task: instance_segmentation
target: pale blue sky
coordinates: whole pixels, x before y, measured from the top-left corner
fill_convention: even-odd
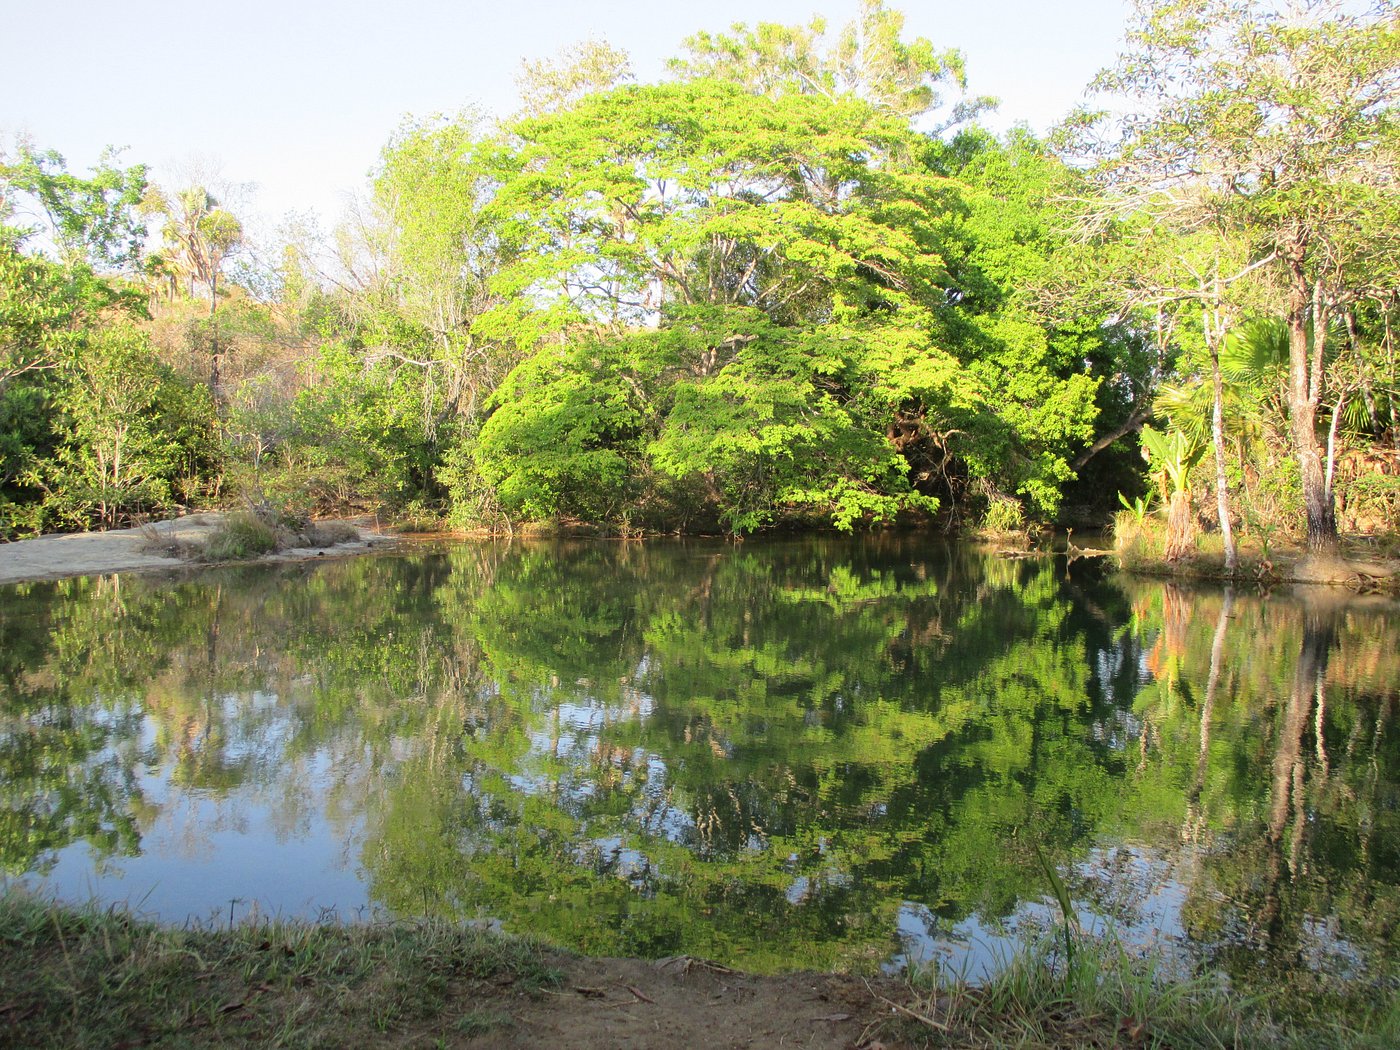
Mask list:
[[[157,177],[196,156],[215,159],[228,180],[258,183],[252,205],[269,217],[314,207],[327,222],[337,217],[344,194],[361,186],[383,143],[405,116],[456,110],[472,102],[500,115],[515,107],[515,77],[523,58],[544,58],[589,35],[628,50],[641,79],[655,78],[684,37],[701,29],[723,30],[736,21],[805,22],[819,12],[836,28],[853,16],[856,0],[714,0],[689,6],[649,0],[587,2],[439,0],[244,0],[218,4],[141,0],[0,0],[0,21],[7,41],[0,69],[0,143],[26,132],[41,147],[59,149],[77,170],[91,163],[106,143],[128,147],[124,161],[151,163]],[[971,92],[1000,96],[1002,108],[985,121],[998,129],[1021,121],[1042,132],[1074,106],[1092,75],[1116,57],[1129,0],[1003,0],[983,5],[943,0],[890,0],[906,14],[906,37],[921,36],[965,52]]]

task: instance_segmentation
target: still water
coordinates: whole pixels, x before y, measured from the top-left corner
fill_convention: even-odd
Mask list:
[[[1390,982],[1400,966],[1393,936],[1400,913],[1400,614],[1394,602],[1335,594],[1189,587],[1115,577],[1102,562],[1008,561],[920,537],[775,541],[444,545],[332,563],[230,568],[180,580],[113,576],[0,588],[0,861],[6,879],[69,901],[120,901],[164,921],[437,915],[489,920],[594,954],[699,956],[750,969],[895,967],[916,959],[981,973],[1027,928],[1059,919],[1037,850],[1065,874],[1081,921],[1250,985],[1299,978]]]

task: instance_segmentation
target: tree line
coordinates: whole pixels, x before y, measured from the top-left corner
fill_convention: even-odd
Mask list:
[[[366,507],[501,531],[532,522],[585,523],[619,533],[877,525],[928,520],[1001,529],[1104,516],[1121,500],[1144,514],[1154,486],[1186,537],[1209,499],[1231,557],[1236,531],[1297,530],[1319,553],[1334,549],[1338,529],[1388,525],[1400,510],[1399,368],[1394,341],[1400,210],[1395,4],[1182,0],[1136,4],[1123,57],[1093,85],[1109,110],[1076,112],[1046,140],[1021,129],[995,136],[976,123],[991,101],[968,95],[962,55],[904,35],[902,14],[867,0],[847,27],[742,25],[688,38],[661,81],[639,84],[624,53],[595,41],[524,68],[521,111],[501,120],[470,112],[407,122],[386,143],[367,195],[329,236],[288,228],[274,245],[256,244],[209,184],[156,187],[147,168],[107,156],[85,176],[69,172],[60,154],[20,142],[4,160],[0,247],[0,529],[7,535],[123,522],[136,515],[238,497],[315,509]]]

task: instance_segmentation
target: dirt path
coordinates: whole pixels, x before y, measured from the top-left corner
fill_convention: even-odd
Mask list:
[[[478,988],[472,997],[471,1024],[434,1023],[428,1043],[453,1047],[548,1048],[660,1050],[664,1048],[799,1048],[803,1050],[892,1050],[913,1045],[904,1038],[911,1030],[888,1004],[908,997],[908,987],[894,981],[812,973],[756,977],[686,958],[658,962],[630,959],[568,959],[564,982],[558,989],[525,997]]]
[[[201,544],[224,515],[218,513],[203,513],[150,524],[143,527],[103,532],[56,535],[0,544],[0,585],[29,580],[50,580],[76,576],[144,570],[180,569],[191,564],[169,551],[159,549],[161,543]],[[360,541],[336,546],[333,550],[338,554],[367,549],[374,543],[375,533],[358,525]],[[270,555],[266,560],[299,560],[319,556],[325,549],[299,548]]]

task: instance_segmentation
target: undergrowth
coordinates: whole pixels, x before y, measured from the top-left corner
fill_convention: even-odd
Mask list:
[[[275,551],[279,545],[277,528],[253,512],[238,512],[229,515],[213,530],[199,555],[201,560],[210,561],[240,560],[257,557]]]

